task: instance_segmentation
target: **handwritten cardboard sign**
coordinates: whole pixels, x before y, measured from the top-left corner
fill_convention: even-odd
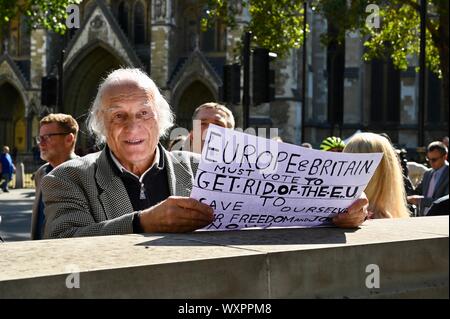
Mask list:
[[[382,157],[381,153],[360,154],[327,152],[305,148],[291,144],[283,143],[227,129],[214,125],[210,125],[207,134],[198,170],[196,174],[191,197],[211,206],[215,212],[215,220],[201,230],[227,230],[258,227],[262,228],[294,226],[308,227],[329,226],[334,216],[345,211],[361,194],[375,171]]]

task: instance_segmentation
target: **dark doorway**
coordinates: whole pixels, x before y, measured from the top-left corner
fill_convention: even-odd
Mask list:
[[[200,105],[207,102],[214,102],[215,100],[213,93],[203,83],[199,81],[195,81],[187,87],[181,95],[178,105],[176,115],[176,124],[180,127],[187,128],[189,131],[192,127],[192,116],[195,109]]]
[[[7,82],[2,83],[4,84],[0,84],[0,145],[8,145],[12,151],[13,147],[19,152],[25,152],[27,149],[27,141],[25,113],[25,106],[22,97],[16,87]]]
[[[86,128],[85,123],[89,109],[93,102],[97,93],[98,87],[102,79],[106,77],[111,71],[125,65],[107,49],[99,45],[70,65],[65,73],[65,91],[63,112],[70,114],[76,118],[80,126],[80,132],[77,144],[78,155],[84,155],[90,149],[92,149],[93,140],[89,135]]]

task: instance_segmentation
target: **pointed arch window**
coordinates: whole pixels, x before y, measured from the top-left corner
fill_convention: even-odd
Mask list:
[[[394,66],[392,60],[388,59],[373,59],[371,62],[371,108],[371,123],[384,123],[399,124],[400,118],[400,72]]]
[[[223,51],[226,49],[226,29],[224,25],[219,21],[217,21],[214,26],[201,33],[201,45],[202,51],[206,52]]]
[[[198,15],[195,7],[189,6],[183,13],[183,26],[182,30],[183,34],[183,50],[186,54],[189,52],[193,51],[196,46],[196,42],[198,42],[198,36],[199,28],[198,19]]]
[[[134,43],[137,44],[144,44],[145,42],[145,8],[142,2],[139,1],[135,3],[134,9]]]
[[[29,25],[27,21],[27,17],[25,15],[21,15],[20,20],[20,29],[19,40],[20,44],[19,49],[19,55],[24,56],[29,56],[30,54],[30,29]]]
[[[123,31],[127,36],[128,34],[128,6],[126,2],[124,1],[123,1],[119,3],[117,15],[118,15],[118,22]]]

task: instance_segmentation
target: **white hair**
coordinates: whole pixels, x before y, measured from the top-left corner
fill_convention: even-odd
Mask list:
[[[133,81],[141,88],[150,93],[154,98],[154,103],[155,109],[158,115],[159,137],[165,137],[174,123],[174,115],[169,105],[152,79],[144,72],[136,68],[122,68],[112,71],[103,81],[99,86],[98,92],[89,112],[86,122],[86,125],[90,133],[94,135],[99,144],[104,143],[106,139],[106,131],[103,117],[100,115],[101,103],[103,95],[106,89],[112,85],[116,85],[126,81]]]

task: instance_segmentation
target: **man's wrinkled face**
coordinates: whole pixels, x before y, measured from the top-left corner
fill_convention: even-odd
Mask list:
[[[159,137],[158,115],[155,109],[154,101],[154,97],[136,84],[134,81],[124,81],[119,84],[109,86],[105,91],[102,98],[101,111],[105,123],[107,144],[116,157],[126,169],[133,171],[132,167],[146,167],[152,164]]]

